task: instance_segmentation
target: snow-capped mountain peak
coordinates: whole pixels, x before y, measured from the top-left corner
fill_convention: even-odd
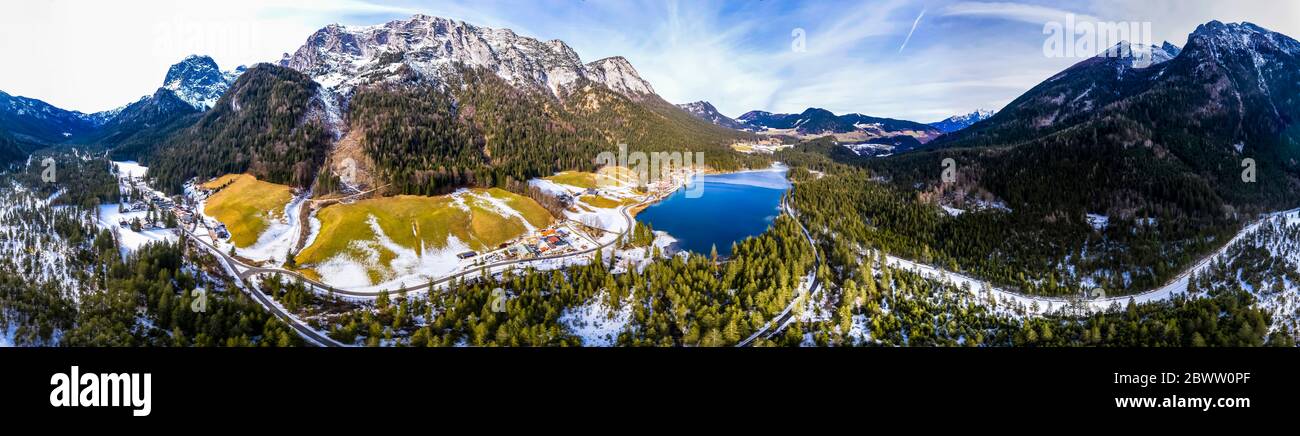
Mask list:
[[[1154,45],[1146,46],[1126,41],[1122,41],[1100,53],[1097,57],[1131,59],[1130,67],[1137,68],[1144,68],[1163,63],[1172,59],[1180,53],[1181,49],[1167,41],[1159,46]]]
[[[416,15],[410,18],[372,26],[328,25],[309,37],[306,43],[291,55],[287,54],[279,63],[307,74],[330,91],[347,96],[355,87],[371,82],[401,80],[405,71],[413,72],[422,79],[440,83],[455,71],[456,64],[488,69],[514,86],[561,96],[563,90],[581,79],[591,80],[630,97],[654,93],[648,82],[642,79],[628,61],[620,57],[612,57],[585,64],[571,47],[559,40],[542,41],[518,35],[513,30],[482,27],[447,18]]]
[[[963,129],[983,120],[990,118],[994,115],[993,111],[982,109],[978,109],[974,111],[966,114],[953,116],[938,122],[928,124],[944,133],[952,132]]]
[[[753,130],[753,128],[743,123],[722,114],[708,101],[697,101],[692,103],[678,104],[678,107],[700,119],[707,121],[713,124],[737,130]]]
[[[615,91],[626,95],[647,94],[654,94],[654,90],[648,82],[641,78],[629,61],[621,56],[615,56],[602,59],[586,64],[588,77],[594,81],[604,84]]]
[[[229,72],[222,72],[214,60],[208,56],[190,55],[180,62],[171,66],[168,71],[164,80],[163,88],[171,91],[182,100],[199,110],[205,110],[213,106],[220,97],[244,69],[243,66]]]

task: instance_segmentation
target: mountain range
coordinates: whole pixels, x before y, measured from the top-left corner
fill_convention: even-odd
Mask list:
[[[517,34],[512,30],[482,27],[451,19],[416,14],[408,20],[399,20],[376,26],[353,26],[329,25],[310,36],[305,44],[292,54],[285,54],[279,64],[307,74],[327,89],[347,97],[358,86],[395,80],[401,76],[393,73],[404,68],[431,82],[443,82],[458,74],[457,65],[489,70],[514,87],[547,93],[557,98],[570,91],[582,81],[594,82],[633,99],[656,94],[650,84],[640,77],[628,60],[617,56],[584,63],[570,46],[559,40],[542,41]]]
[[[751,111],[740,116],[737,120],[745,124],[769,133],[789,135],[805,139],[823,136],[833,136],[838,141],[846,143],[866,143],[883,138],[902,136],[910,137],[919,143],[925,143],[939,136],[942,132],[931,126],[911,121],[877,117],[857,114],[836,115],[828,110],[817,108],[810,108],[799,114],[784,114],[761,111]]]
[[[180,62],[170,67],[165,77],[162,89],[170,91],[181,100],[201,111],[211,108],[220,97],[230,86],[248,67],[240,66],[231,71],[224,72],[220,70],[216,62],[208,56],[191,55]]]
[[[1129,219],[1144,216],[1184,217],[1207,228],[1214,222],[1239,217],[1243,213],[1295,206],[1300,200],[1300,127],[1300,42],[1252,24],[1211,22],[1198,26],[1181,50],[1171,44],[1141,48],[1124,43],[1076,64],[1032,88],[990,118],[926,144],[925,151],[875,163],[879,171],[901,184],[931,186],[935,193],[947,199],[994,196],[1014,208],[1030,209],[1049,215],[1066,209]],[[945,185],[938,181],[940,160],[952,157],[962,169],[957,184]],[[1259,175],[1248,179],[1242,172],[1248,166]]]
[[[944,133],[951,133],[969,127],[978,122],[989,118],[993,116],[994,112],[986,110],[980,109],[973,112],[962,115],[956,115],[948,118],[941,121],[927,124],[933,127]]]
[[[275,64],[257,64],[260,81],[287,81],[286,88],[303,91],[280,96],[293,101],[264,102],[266,94],[226,92],[197,123],[161,142],[160,149],[190,147],[221,136],[205,130],[218,129],[238,138],[241,133],[268,140],[322,128],[332,137],[326,140],[298,137],[291,149],[266,158],[219,149],[196,156],[163,151],[141,159],[155,161],[154,172],[166,186],[175,190],[187,178],[215,176],[233,171],[248,171],[272,181],[306,187],[319,172],[326,186],[335,187],[333,168],[346,161],[358,162],[356,188],[385,186],[388,193],[437,194],[465,186],[503,186],[562,170],[593,168],[592,157],[621,143],[646,151],[710,150],[705,163],[718,168],[738,168],[746,158],[728,148],[746,134],[703,122],[659,97],[626,58],[616,56],[584,63],[570,46],[559,40],[542,41],[502,29],[495,29],[444,18],[418,15],[375,26],[326,26],[308,37],[304,45]],[[227,114],[246,119],[241,130],[212,118],[226,104],[232,111]],[[277,117],[277,105],[304,117],[254,129]],[[276,159],[290,159],[291,170],[270,164]],[[216,142],[223,147],[238,147],[238,143]],[[287,70],[305,76],[306,83]]]

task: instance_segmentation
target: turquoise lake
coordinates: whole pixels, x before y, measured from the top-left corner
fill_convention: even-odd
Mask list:
[[[638,214],[635,219],[651,226],[655,231],[665,231],[678,240],[673,248],[707,255],[715,244],[720,256],[730,256],[732,244],[762,233],[769,228],[779,213],[780,198],[791,187],[787,180],[785,167],[773,167],[772,169],[703,176],[703,188],[697,198],[689,198],[688,189],[680,189],[663,200]]]

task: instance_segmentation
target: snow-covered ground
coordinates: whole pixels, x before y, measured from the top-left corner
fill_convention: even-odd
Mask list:
[[[1094,229],[1099,231],[1104,230],[1108,226],[1109,222],[1109,217],[1105,215],[1095,214],[1088,213],[1086,216],[1087,221]]]
[[[143,178],[147,173],[148,168],[134,161],[115,161],[112,163],[118,174],[118,178]]]
[[[632,307],[634,301],[631,295],[624,302],[619,302],[618,307],[611,307],[608,301],[610,297],[606,291],[602,290],[584,305],[576,307],[566,308],[558,320],[560,324],[564,326],[572,333],[581,338],[584,346],[608,347],[616,345],[618,336],[628,325],[632,317]]]
[[[177,236],[174,230],[150,228],[136,232],[131,229],[129,223],[137,220],[147,227],[153,227],[147,224],[148,211],[123,212],[121,204],[107,204],[99,206],[96,212],[96,225],[101,228],[110,230],[114,233],[118,242],[120,251],[123,256],[149,243],[155,242],[176,240]],[[142,180],[147,174],[148,168],[133,161],[114,161],[112,164],[118,176],[121,192],[127,193],[132,185],[132,180]],[[137,190],[152,191],[146,184],[140,183],[134,185]],[[122,221],[128,223],[126,227],[121,226]]]
[[[1165,301],[1177,296],[1187,297],[1188,279],[1191,274],[1203,274],[1212,264],[1229,260],[1225,253],[1231,247],[1258,230],[1262,221],[1256,221],[1244,227],[1224,246],[1202,259],[1169,282],[1157,288],[1133,295],[1087,299],[1074,299],[1058,297],[1032,296],[1009,291],[969,276],[890,255],[886,255],[886,261],[890,267],[909,270],[933,279],[948,281],[960,288],[966,289],[980,301],[989,302],[997,309],[1037,316],[1055,312],[1076,313],[1088,313],[1101,312],[1125,307],[1130,300],[1138,304]],[[1298,214],[1300,209],[1270,214],[1269,217],[1285,216],[1290,220]],[[878,256],[875,251],[866,254]]]
[[[469,246],[452,234],[441,248],[424,246],[420,253],[396,243],[384,233],[376,219],[372,216],[369,223],[377,239],[372,241],[352,241],[353,248],[368,254],[368,259],[352,259],[343,255],[336,256],[316,268],[324,282],[342,289],[357,291],[372,290],[376,292],[383,290],[394,291],[421,287],[436,279],[471,267],[476,259],[459,259],[457,254],[470,250]],[[395,276],[381,283],[372,285],[367,275],[368,265],[380,265],[380,247],[396,255],[387,266]]]
[[[671,247],[678,241],[665,231],[654,231],[655,238],[650,246],[621,249],[614,252],[622,261],[617,262],[611,272],[617,274],[625,273],[631,269],[640,272],[655,260],[653,256],[656,247],[661,257],[670,256]]]
[[[151,242],[170,241],[175,241],[178,237],[173,229],[150,229],[137,232],[132,230],[130,226],[122,227],[119,222],[125,221],[129,223],[138,219],[142,224],[147,221],[147,211],[121,212],[119,204],[109,204],[99,206],[96,221],[97,227],[112,230],[116,234],[119,247],[123,256]]]
[[[576,205],[565,212],[566,218],[611,232],[618,233],[627,230],[627,222],[622,216],[620,208],[600,208],[575,200]],[[567,195],[576,199],[584,195],[587,189],[559,183],[544,179],[531,179],[529,184],[552,196]],[[629,185],[604,187],[598,189],[599,195],[617,201],[622,201],[626,199],[637,199],[641,197]]]

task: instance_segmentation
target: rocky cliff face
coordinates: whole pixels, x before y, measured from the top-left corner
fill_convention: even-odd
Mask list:
[[[295,53],[285,55],[280,64],[305,73],[331,91],[347,97],[355,87],[369,83],[395,82],[408,79],[410,72],[422,80],[441,83],[460,65],[490,70],[517,88],[541,92],[560,97],[565,89],[583,79],[602,84],[619,93],[635,99],[655,93],[650,84],[640,77],[630,63],[622,57],[611,57],[585,64],[571,47],[559,40],[543,41],[518,35],[511,30],[482,27],[451,19],[418,15],[409,19],[394,21],[381,25],[360,27],[331,25],[316,32]]]

